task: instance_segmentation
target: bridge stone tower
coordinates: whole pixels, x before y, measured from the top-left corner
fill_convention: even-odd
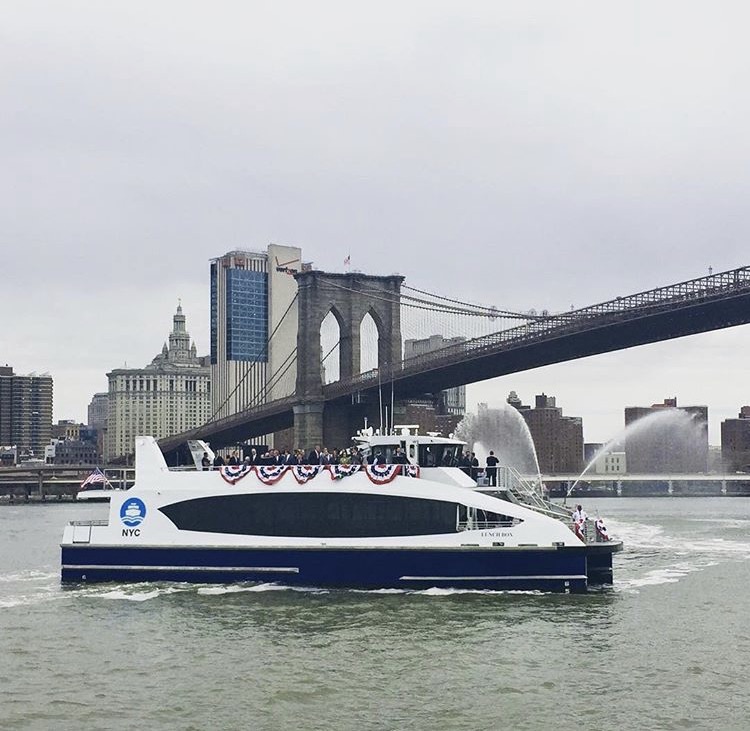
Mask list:
[[[400,322],[400,292],[404,277],[396,275],[376,276],[357,273],[328,273],[316,270],[307,270],[295,275],[298,285],[298,303],[297,372],[296,395],[299,403],[294,408],[294,433],[295,445],[308,449],[315,444],[325,444],[325,437],[336,440],[331,446],[348,445],[350,437],[351,409],[346,409],[346,405],[327,404],[324,412],[320,333],[322,322],[330,311],[336,319],[339,327],[340,379],[344,380],[360,374],[360,328],[363,318],[368,314],[372,317],[378,332],[378,367],[383,374],[402,361],[402,346]],[[324,434],[324,424],[339,427],[334,429],[326,428]]]

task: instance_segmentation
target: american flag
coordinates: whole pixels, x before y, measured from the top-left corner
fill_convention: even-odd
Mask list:
[[[97,468],[82,482],[80,487],[84,487],[90,484],[101,483],[107,483],[107,480],[103,472]]]

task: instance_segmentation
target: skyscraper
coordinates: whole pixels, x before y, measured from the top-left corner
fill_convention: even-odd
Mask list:
[[[195,344],[191,343],[182,309],[179,305],[173,319],[173,329],[161,352],[143,369],[116,369],[107,374],[109,382],[109,407],[105,459],[114,459],[134,452],[135,435],[147,435],[161,438],[200,426],[208,420],[211,406],[210,371],[205,358],[198,358]]]
[[[269,245],[266,252],[235,250],[213,259],[210,266],[212,417],[222,418],[293,393],[296,381],[297,285],[293,275],[302,269],[301,249],[287,246]]]
[[[19,455],[32,453],[37,458],[43,458],[45,446],[50,442],[52,423],[53,386],[52,377],[47,374],[15,375],[11,366],[0,367],[0,446],[17,446]]]

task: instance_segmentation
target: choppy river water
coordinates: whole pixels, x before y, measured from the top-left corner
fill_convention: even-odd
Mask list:
[[[747,731],[750,718],[750,498],[618,499],[590,501],[585,507],[590,515],[602,512],[611,532],[626,541],[626,551],[615,556],[615,587],[583,596],[441,590],[409,591],[329,591],[269,585],[196,586],[173,584],[60,587],[58,542],[68,519],[105,518],[107,505],[0,506],[0,728],[5,729],[539,729],[712,729]]]

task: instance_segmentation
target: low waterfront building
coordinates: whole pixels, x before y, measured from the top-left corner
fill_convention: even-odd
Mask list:
[[[178,306],[173,319],[173,329],[161,352],[146,367],[139,369],[116,369],[107,374],[109,383],[107,433],[105,459],[109,461],[134,453],[134,438],[138,435],[153,436],[158,439],[195,428],[207,422],[211,415],[211,393],[210,370],[207,357],[198,357],[195,344],[191,342],[182,308]]]
[[[724,469],[729,472],[750,472],[750,406],[742,406],[736,419],[726,419],[721,424],[721,455]]]
[[[599,475],[603,474],[620,475],[627,473],[627,461],[625,452],[605,452],[598,457],[594,465],[594,473]]]
[[[52,439],[50,444],[45,449],[45,461],[47,464],[64,465],[83,465],[92,466],[99,463],[96,445],[95,442],[78,439]]]
[[[543,393],[535,396],[535,404],[533,408],[523,404],[515,392],[511,393],[506,401],[521,413],[529,428],[535,447],[540,471],[545,474],[580,473],[583,467],[583,432],[582,419],[578,417],[563,416],[562,407],[557,407],[555,398]]]
[[[60,420],[52,426],[51,433],[52,439],[63,440],[79,440],[82,425],[72,420]]]

